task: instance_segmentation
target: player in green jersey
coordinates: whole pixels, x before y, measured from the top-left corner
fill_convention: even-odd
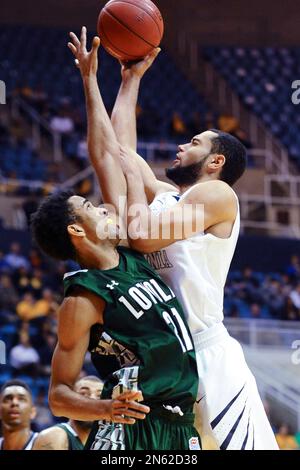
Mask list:
[[[83,450],[94,423],[90,421],[69,420],[68,422],[55,425],[40,432],[35,442],[32,450]],[[101,380],[95,376],[86,376],[77,380],[75,384],[74,391],[86,397],[99,400],[103,386]]]
[[[50,403],[55,414],[67,416],[72,419],[106,421],[101,423],[90,446],[95,449],[199,449],[199,439],[193,424],[194,417],[192,412],[197,393],[198,381],[194,350],[181,308],[170,289],[161,280],[140,254],[119,247],[120,229],[114,217],[109,215],[106,209],[94,207],[89,201],[69,193],[59,193],[51,196],[44,201],[33,219],[33,230],[40,247],[49,255],[57,259],[75,259],[82,269],[65,277],[66,298],[59,311],[58,345],[53,358]],[[119,161],[119,148],[99,91],[96,74],[98,66],[97,53],[100,38],[94,38],[92,51],[86,52],[86,31],[83,27],[81,41],[72,34],[73,43],[68,46],[77,52],[76,59],[81,71],[86,97],[88,124],[88,147],[100,185],[106,189],[102,193],[104,202],[119,208],[119,196],[126,195],[126,183]],[[87,349],[91,350],[94,362],[101,378],[106,381],[100,403],[75,395],[72,388],[82,366],[84,356]],[[143,399],[144,405],[136,402]]]
[[[119,248],[119,226],[106,209],[94,207],[89,201],[68,192],[54,194],[45,199],[34,216],[32,226],[36,241],[47,254],[57,259],[75,259],[82,269],[65,275],[65,299],[59,311],[58,342],[53,358],[49,400],[53,414],[83,421],[100,420],[91,448],[117,450],[121,449],[174,450],[200,449],[199,437],[194,426],[193,406],[197,397],[198,379],[194,348],[181,307],[174,294],[140,254],[126,248]],[[81,370],[87,348],[91,351],[94,364],[105,383],[100,402],[92,400],[73,391],[74,384]],[[136,401],[144,401],[144,406]]]

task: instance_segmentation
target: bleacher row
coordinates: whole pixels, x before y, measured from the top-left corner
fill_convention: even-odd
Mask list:
[[[54,105],[58,104],[62,97],[69,96],[74,104],[84,105],[82,88],[80,75],[74,65],[73,57],[66,45],[69,39],[68,31],[55,29],[2,26],[0,33],[0,53],[2,58],[0,66],[2,79],[7,81],[9,93],[22,82],[33,88],[43,85]],[[145,79],[140,101],[142,107],[147,106],[155,108],[165,118],[174,110],[182,113],[190,113],[192,108],[205,112],[208,108],[203,98],[199,96],[170,58],[165,51],[158,59],[157,64]],[[100,67],[101,87],[109,109],[111,108],[114,102],[120,81],[120,68],[116,60],[102,51]],[[93,32],[89,32],[89,37],[91,40]]]
[[[220,72],[250,110],[263,120],[266,125],[288,150],[292,159],[300,164],[300,136],[299,132],[300,116],[291,98],[292,92],[291,84],[300,75],[300,48],[278,48],[204,47],[204,55]],[[12,96],[17,90],[24,89],[44,92],[47,97],[47,118],[53,116],[59,109],[63,100],[67,100],[72,108],[77,110],[83,119],[85,115],[84,99],[80,75],[74,65],[72,56],[66,45],[68,41],[68,31],[36,27],[12,26],[3,25],[0,30],[0,79],[6,82],[8,96]],[[198,93],[164,50],[159,56],[156,64],[144,78],[139,102],[142,109],[149,112],[148,119],[155,121],[155,130],[151,140],[172,140],[169,130],[171,116],[177,112],[187,123],[196,112],[203,118],[213,110],[202,95]],[[18,145],[0,139],[0,168],[3,175],[27,179],[46,178],[45,163],[38,158],[28,142],[19,142]],[[112,109],[120,81],[120,69],[117,61],[102,50],[100,62],[100,81],[105,103],[108,110]],[[77,145],[79,137],[76,133],[70,147]],[[146,135],[140,138],[145,140]]]
[[[287,149],[292,159],[300,166],[300,135],[299,130],[300,120],[299,107],[292,102],[292,95],[294,91],[291,84],[300,77],[300,48],[282,48],[267,47],[263,48],[237,47],[205,47],[203,52],[206,59],[210,61],[222,75],[242,100],[245,105],[260,118],[274,135],[279,138],[281,142]]]

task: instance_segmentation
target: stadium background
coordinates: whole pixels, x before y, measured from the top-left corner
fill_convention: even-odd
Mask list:
[[[156,173],[162,178],[168,161],[173,158],[177,144],[210,127],[218,127],[239,137],[249,149],[249,170],[236,187],[241,202],[242,232],[225,291],[225,316],[229,331],[243,343],[248,362],[256,377],[269,415],[282,447],[292,447],[286,435],[294,435],[295,447],[300,445],[300,360],[296,349],[300,336],[300,122],[299,105],[292,102],[293,82],[300,79],[300,52],[297,2],[262,1],[241,2],[237,0],[186,1],[158,0],[166,25],[162,54],[144,80],[138,109],[139,151],[152,165]],[[6,345],[7,364],[0,364],[0,384],[12,376],[21,377],[31,386],[39,412],[34,427],[41,430],[54,421],[47,404],[50,359],[56,340],[56,309],[62,297],[62,274],[74,266],[64,263],[53,263],[42,256],[32,244],[27,221],[41,198],[55,188],[72,186],[81,194],[99,202],[100,196],[87,160],[84,100],[80,77],[66,46],[69,29],[78,32],[83,23],[94,32],[98,11],[105,2],[85,0],[43,0],[5,2],[1,7],[0,44],[0,79],[6,83],[6,105],[0,105],[0,338]],[[111,111],[120,80],[118,63],[101,51],[100,82],[107,108]],[[84,372],[92,373],[93,369],[87,356]]]

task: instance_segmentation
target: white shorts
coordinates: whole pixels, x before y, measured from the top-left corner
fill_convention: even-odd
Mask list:
[[[203,450],[219,449],[224,450],[277,450],[278,446],[273,432],[267,417],[259,394],[254,376],[247,366],[242,348],[238,342],[230,336],[224,325],[221,323],[193,336],[196,352],[199,380],[199,393],[195,408],[196,420],[195,424],[202,439]]]

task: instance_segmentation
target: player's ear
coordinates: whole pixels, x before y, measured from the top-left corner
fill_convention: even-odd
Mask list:
[[[80,225],[76,224],[71,224],[70,226],[69,224],[67,228],[69,235],[79,237],[85,237],[86,234],[85,231]]]
[[[213,170],[216,170],[224,166],[226,161],[226,159],[224,155],[220,154],[215,154],[211,159],[208,166]]]

